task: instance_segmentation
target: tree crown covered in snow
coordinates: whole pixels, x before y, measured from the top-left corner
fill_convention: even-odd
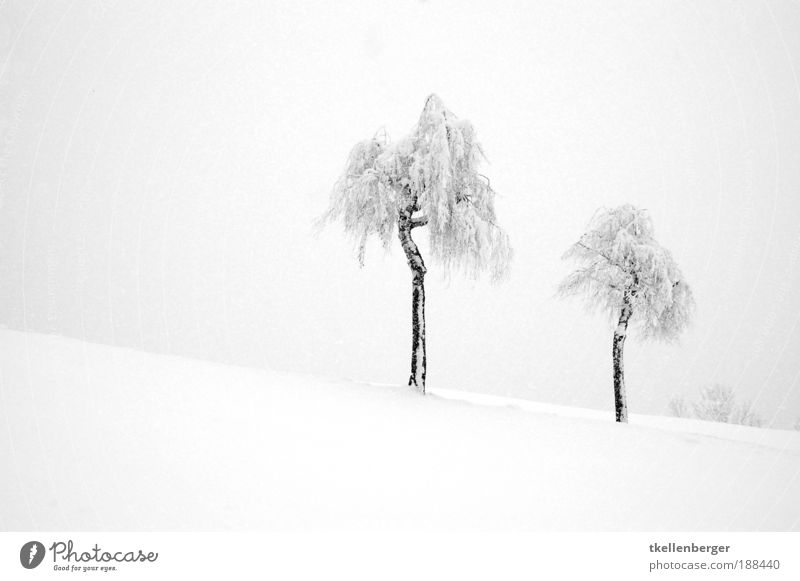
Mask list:
[[[375,234],[387,249],[396,230],[400,211],[412,211],[416,225],[428,224],[431,255],[445,267],[446,272],[461,270],[474,276],[486,270],[495,279],[502,277],[507,270],[511,255],[507,235],[497,226],[494,205],[495,193],[486,178],[477,172],[484,155],[470,121],[458,118],[446,108],[437,95],[430,95],[427,100],[419,120],[408,136],[391,143],[384,133],[358,143],[351,151],[343,173],[332,190],[329,209],[323,217],[323,222],[338,221],[342,223],[347,234],[355,240],[362,265],[367,238]]]
[[[653,225],[648,213],[629,204],[612,209],[601,209],[596,213],[582,237],[568,249],[563,258],[573,258],[581,263],[581,267],[566,277],[559,287],[561,295],[584,294],[590,307],[605,311],[616,321],[624,307],[627,303],[632,309],[631,323],[638,323],[644,336],[668,340],[674,339],[689,323],[694,306],[691,290],[669,252],[658,244],[654,237]]]

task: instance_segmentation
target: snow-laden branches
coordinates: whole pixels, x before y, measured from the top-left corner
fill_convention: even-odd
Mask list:
[[[366,240],[375,234],[386,247],[390,242],[401,212],[413,212],[412,220],[403,222],[404,227],[416,228],[428,225],[431,253],[449,271],[462,270],[474,276],[486,270],[495,279],[502,277],[507,270],[512,255],[507,236],[497,225],[494,207],[494,193],[486,178],[476,171],[484,156],[471,123],[457,118],[435,94],[427,99],[418,122],[409,135],[391,144],[385,133],[357,144],[350,153],[346,166],[331,195],[330,206],[323,220],[342,222],[345,230],[357,243],[362,262]]]
[[[582,266],[565,278],[559,287],[560,295],[584,294],[590,307],[606,311],[615,321],[626,302],[632,307],[632,322],[638,322],[644,336],[667,340],[675,339],[690,321],[694,305],[691,290],[669,252],[655,241],[652,220],[647,213],[630,205],[625,205],[612,209],[602,209],[595,214],[582,238],[568,249],[563,257],[577,260]]]

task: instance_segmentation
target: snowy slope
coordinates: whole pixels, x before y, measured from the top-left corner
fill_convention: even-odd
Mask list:
[[[326,380],[150,354],[69,339],[2,330],[0,336],[0,527],[4,530],[145,530],[366,527],[387,528],[466,528],[562,530],[800,530],[800,433],[632,415],[632,425],[614,425],[611,414],[445,391],[423,398],[403,387]]]

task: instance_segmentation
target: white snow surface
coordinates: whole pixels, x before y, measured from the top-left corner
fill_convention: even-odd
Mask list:
[[[92,344],[60,337],[0,330],[0,466],[0,526],[4,530],[135,530],[350,529],[661,530],[800,530],[800,433],[631,414],[630,425],[614,424],[612,410],[601,412],[432,388],[426,397],[408,388],[278,373]]]

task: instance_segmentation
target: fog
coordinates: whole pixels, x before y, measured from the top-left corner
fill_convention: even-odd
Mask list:
[[[554,293],[571,266],[560,258],[598,208],[627,202],[649,209],[659,241],[672,252],[694,291],[698,309],[693,325],[676,344],[646,343],[632,333],[625,352],[630,411],[665,415],[670,395],[696,396],[698,388],[718,382],[733,387],[740,399],[751,399],[768,426],[790,428],[800,416],[800,13],[797,2],[430,2],[327,3],[6,2],[0,8],[0,324],[143,350],[317,375],[398,384],[407,381],[410,353],[411,276],[398,243],[387,254],[374,240],[360,269],[355,250],[336,227],[314,231],[351,146],[383,129],[398,139],[414,125],[428,94],[436,92],[454,113],[473,121],[489,161],[482,169],[498,193],[498,217],[516,250],[511,274],[503,284],[442,277],[432,261],[427,279],[428,385],[613,411],[611,380],[611,322]]]

